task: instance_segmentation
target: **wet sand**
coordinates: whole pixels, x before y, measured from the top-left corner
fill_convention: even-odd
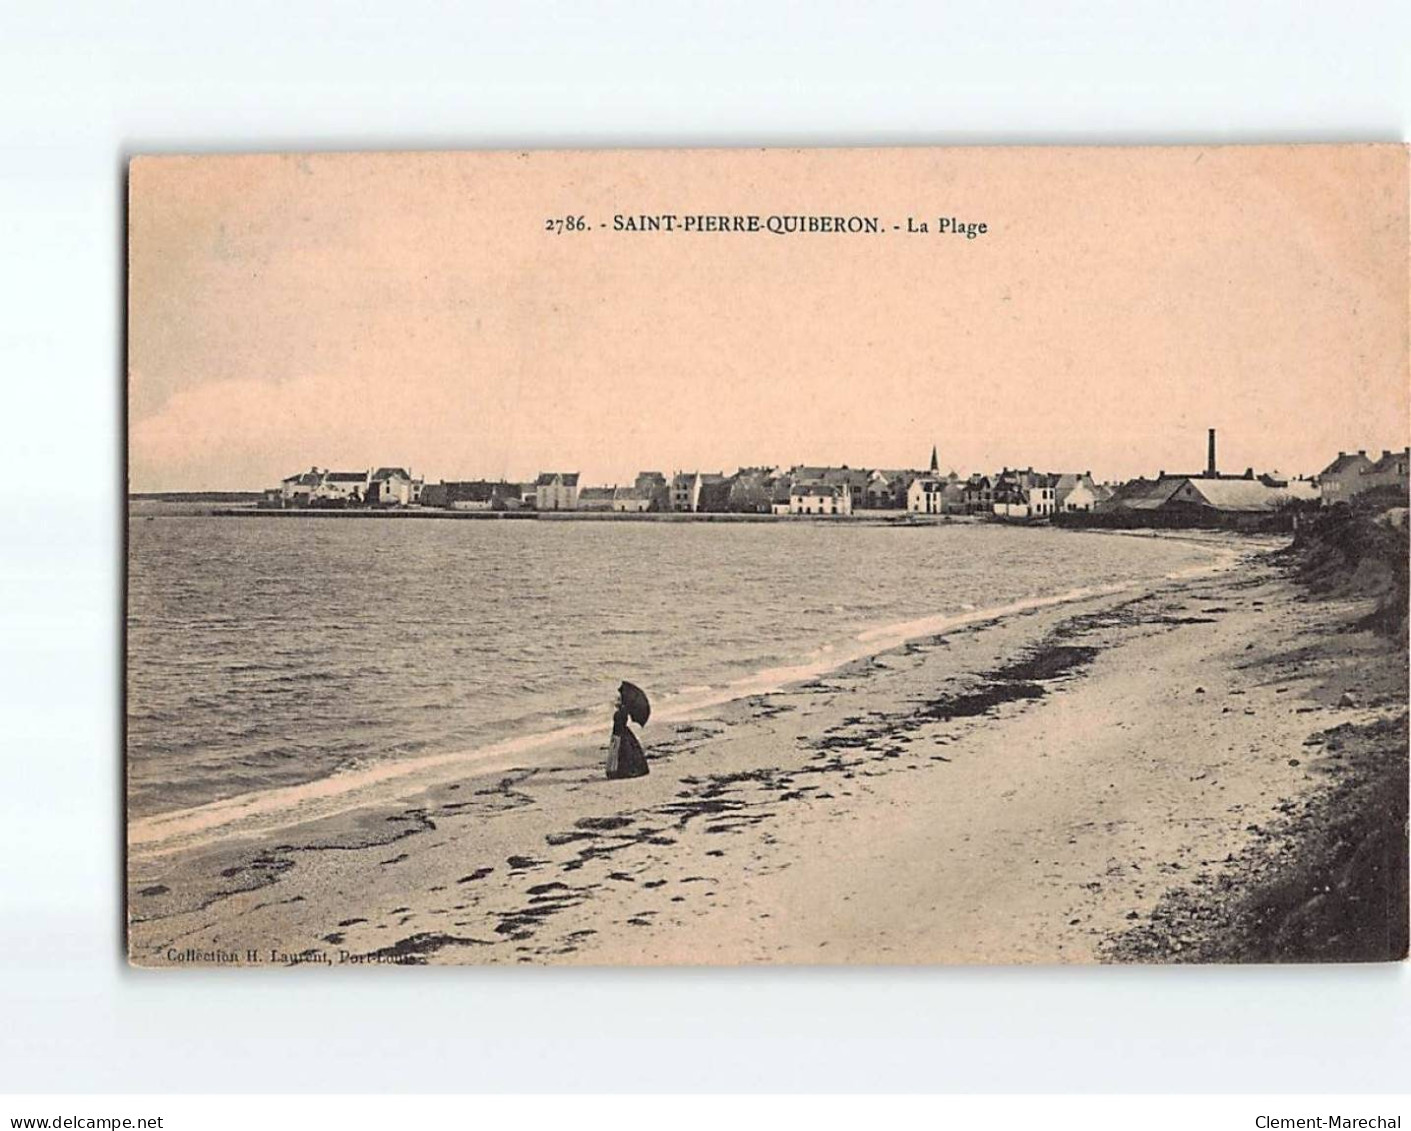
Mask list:
[[[1336,786],[1339,748],[1318,737],[1337,727],[1381,727],[1393,737],[1405,773],[1405,657],[1371,634],[1340,631],[1368,612],[1369,601],[1308,598],[1260,540],[1238,544],[1242,557],[1224,571],[965,625],[853,663],[824,677],[718,707],[689,722],[644,730],[652,776],[618,783],[602,779],[601,737],[543,763],[435,785],[412,797],[166,855],[136,850],[129,861],[130,956],[137,965],[479,963],[1063,963],[1168,960],[1201,951],[1214,927],[1194,914],[1165,930],[1174,901],[1208,890],[1205,904],[1233,905],[1254,883],[1250,862],[1317,833],[1315,823],[1289,824],[1289,813],[1314,812]]]

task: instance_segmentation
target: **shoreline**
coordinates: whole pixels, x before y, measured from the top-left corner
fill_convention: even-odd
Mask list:
[[[480,775],[514,769],[516,760],[537,754],[540,760],[562,753],[601,730],[600,721],[570,724],[489,742],[482,746],[377,763],[359,770],[341,770],[300,783],[219,798],[188,808],[159,811],[130,818],[127,832],[128,852],[140,855],[163,855],[192,847],[191,839],[211,830],[235,826],[234,836],[253,823],[256,835],[369,805],[383,803],[469,774]],[[690,722],[703,713],[754,697],[785,691],[790,685],[823,678],[834,672],[917,640],[1030,613],[1115,596],[1152,584],[1229,569],[1245,554],[1256,552],[1252,541],[1163,535],[1162,539],[1197,546],[1210,558],[1178,572],[1140,582],[1086,586],[994,606],[935,614],[918,619],[874,625],[857,634],[851,647],[831,650],[814,661],[758,671],[725,685],[703,688],[694,696],[679,695],[658,703],[656,722]]]
[[[581,744],[567,764],[515,767],[431,786],[409,800],[340,813],[254,841],[216,843],[179,857],[130,861],[131,961],[163,968],[222,950],[292,965],[291,954],[334,966],[432,962],[640,963],[829,962],[1079,962],[1113,960],[1109,942],[1146,917],[1194,859],[1213,875],[1248,844],[1246,812],[1315,791],[1322,779],[1288,764],[1287,750],[1327,725],[1329,705],[1286,694],[1313,688],[1251,686],[1248,650],[1273,651],[1347,609],[1304,601],[1266,554],[1234,572],[1161,580],[1136,593],[1102,595],[912,639],[809,680],[733,702],[646,737],[652,776],[629,783],[603,781],[596,742]],[[1200,729],[1229,739],[1223,749],[1195,738]]]

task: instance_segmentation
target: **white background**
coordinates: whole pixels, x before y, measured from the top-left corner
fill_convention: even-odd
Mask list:
[[[1411,979],[1404,968],[588,971],[518,969],[148,973],[126,970],[121,953],[119,691],[122,177],[126,155],[150,151],[353,148],[1404,140],[1411,101],[1410,24],[1400,5],[1347,3],[861,4],[502,4],[78,3],[0,0],[0,708],[0,1091],[320,1091],[614,1088],[1315,1091],[1411,1090]]]

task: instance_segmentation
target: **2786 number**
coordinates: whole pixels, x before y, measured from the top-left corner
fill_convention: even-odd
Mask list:
[[[578,232],[590,230],[583,215],[568,215],[568,216],[545,218],[545,231],[556,234],[561,234],[569,232]]]

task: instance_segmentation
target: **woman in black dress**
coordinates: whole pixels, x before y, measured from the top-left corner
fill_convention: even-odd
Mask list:
[[[608,779],[640,777],[649,773],[648,764],[641,746],[629,724],[629,707],[625,690],[633,685],[625,684],[620,686],[613,718],[613,726],[606,767]],[[634,688],[638,696],[642,694]]]

